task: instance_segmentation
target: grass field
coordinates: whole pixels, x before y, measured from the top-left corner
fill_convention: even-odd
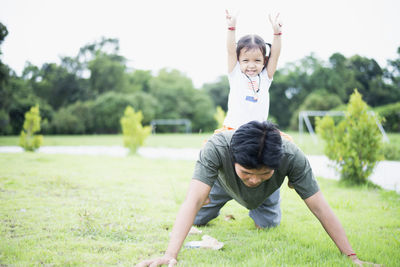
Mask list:
[[[44,136],[43,142],[43,146],[91,146],[95,145],[102,146],[123,146],[123,140],[122,135],[65,135],[67,136],[58,135],[54,136]],[[203,133],[201,134],[160,134],[150,135],[146,140],[144,146],[151,147],[191,148],[200,148],[205,140],[211,136],[211,133]],[[323,141],[319,139],[314,140],[309,134],[305,134],[301,135],[297,132],[286,132],[292,136],[297,145],[308,155],[323,155]],[[17,136],[0,136],[0,146],[17,146],[19,139]],[[390,142],[400,147],[400,134],[388,134]]]
[[[194,161],[152,160],[133,156],[122,158],[91,156],[54,155],[31,153],[15,154],[0,154],[0,266],[132,266],[142,259],[161,255],[166,248],[170,231],[178,209],[183,200],[193,169]],[[247,215],[247,210],[233,201],[229,202],[221,211],[221,216],[202,229],[204,234],[210,235],[225,243],[224,248],[219,251],[195,249],[182,249],[178,259],[181,266],[352,266],[351,262],[340,254],[319,223],[308,210],[296,193],[285,185],[281,192],[283,217],[280,227],[267,230],[256,230],[252,221]],[[400,266],[400,195],[378,189],[362,188],[346,188],[334,181],[318,178],[321,189],[345,228],[353,247],[361,259],[390,266]],[[226,221],[222,217],[230,213],[237,219]],[[186,240],[200,240],[202,236],[189,236]]]

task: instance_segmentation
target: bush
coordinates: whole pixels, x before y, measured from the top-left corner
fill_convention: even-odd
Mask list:
[[[226,115],[223,109],[219,106],[217,106],[216,111],[214,115],[214,119],[215,119],[217,123],[217,127],[218,129],[223,127],[223,123],[225,119]]]
[[[368,107],[356,89],[355,92],[351,95],[344,120],[336,125],[331,117],[326,116],[322,119],[317,118],[317,133],[326,141],[325,152],[328,157],[336,163],[341,176],[341,180],[355,184],[363,184],[367,182],[367,178],[372,172],[377,163],[382,157],[382,136],[376,124],[375,119],[368,111]]]
[[[298,128],[299,115],[300,111],[311,110],[330,110],[334,108],[343,104],[339,96],[329,93],[325,90],[321,89],[314,92],[308,95],[304,101],[299,107],[297,111],[293,113],[290,122],[290,129],[297,130]],[[314,128],[315,125],[314,118],[310,118],[311,123]]]
[[[42,135],[35,135],[35,133],[40,131],[40,123],[41,119],[39,111],[39,107],[37,104],[36,106],[31,108],[30,111],[26,112],[25,115],[25,120],[23,125],[23,129],[21,132],[20,137],[20,141],[19,143],[22,148],[27,151],[33,151],[40,147],[42,143],[42,139],[43,139]]]
[[[89,101],[83,102],[78,101],[64,108],[59,109],[57,113],[53,117],[51,124],[52,132],[58,134],[89,134],[94,132],[94,118],[92,110],[93,102]]]
[[[141,123],[143,116],[141,111],[135,112],[131,106],[127,106],[125,110],[124,115],[120,120],[121,125],[123,134],[124,144],[125,147],[129,148],[131,153],[136,153],[139,146],[143,144],[145,139],[150,135],[151,131],[151,127],[149,126],[143,127]]]
[[[42,124],[47,118],[47,121],[51,121],[54,112],[50,105],[44,101],[37,97],[29,96],[23,96],[12,100],[9,110],[7,111],[9,116],[9,124],[11,127],[11,134],[19,134],[23,128],[23,126],[25,119],[25,115],[31,108],[37,104],[40,106],[40,114]],[[43,133],[43,125],[41,125],[41,130]]]
[[[203,132],[207,132],[212,131],[216,129],[217,124],[214,118],[215,109],[209,96],[201,91],[195,91],[192,97],[191,104],[191,110],[188,116],[181,116],[184,118],[189,118],[192,123],[192,127],[193,131]]]
[[[391,142],[392,143],[384,143],[383,148],[383,153],[385,160],[400,161],[400,145],[395,144]]]
[[[129,100],[131,104],[130,104],[135,110],[139,110],[142,112],[143,116],[143,124],[150,124],[151,121],[155,118],[157,106],[158,106],[158,102],[156,98],[147,93],[139,91],[131,94],[128,94],[127,97]]]
[[[374,111],[380,115],[380,116],[385,118],[383,122],[383,126],[386,131],[393,132],[400,132],[400,102],[396,102],[398,103],[390,104],[386,105],[375,108]]]
[[[58,134],[81,134],[85,133],[85,126],[83,120],[77,116],[71,113],[71,111],[67,108],[62,108],[54,115],[53,119],[52,124],[53,131]]]
[[[94,118],[94,131],[97,133],[116,133],[120,132],[120,128],[119,119],[123,116],[125,107],[130,106],[147,113],[143,114],[145,122],[150,122],[155,114],[154,111],[157,106],[156,100],[151,98],[148,94],[140,92],[132,94],[125,94],[110,92],[101,95],[94,101],[92,110]]]
[[[7,112],[3,109],[0,109],[0,135],[6,135],[11,133],[12,132],[12,128],[11,128],[9,116]]]

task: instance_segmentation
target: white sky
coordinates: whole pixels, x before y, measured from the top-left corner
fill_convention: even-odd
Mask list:
[[[197,88],[206,82],[213,82],[219,76],[226,73],[226,59],[225,40],[226,32],[225,9],[240,12],[237,24],[237,38],[249,33],[259,34],[269,43],[272,39],[272,31],[267,15],[271,12],[280,12],[283,22],[283,46],[278,68],[286,63],[300,59],[312,52],[325,61],[335,52],[339,52],[348,57],[356,54],[377,60],[381,67],[385,67],[387,59],[397,59],[397,48],[400,44],[400,1],[396,0],[305,0],[301,1],[295,0],[244,0],[240,1],[226,0],[201,0],[197,1],[181,0],[132,0],[128,1],[118,0],[1,0],[0,20],[9,29],[9,34],[1,46],[3,62],[20,74],[27,60],[39,66],[46,62],[59,62],[59,56],[76,56],[80,47],[97,40],[102,36],[120,39],[120,54],[129,59],[129,67],[156,71],[164,67],[175,68],[183,72],[192,79]]]

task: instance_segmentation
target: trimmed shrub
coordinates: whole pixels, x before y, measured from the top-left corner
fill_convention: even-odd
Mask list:
[[[382,153],[382,136],[376,124],[375,119],[371,113],[368,113],[368,105],[362,100],[361,96],[356,89],[350,98],[344,120],[336,125],[331,117],[326,116],[322,119],[318,118],[316,121],[317,127],[317,133],[326,141],[325,152],[329,159],[333,160],[336,164],[342,180],[354,184],[363,184],[367,182],[367,179],[372,172],[377,162],[383,158]]]
[[[139,146],[143,145],[145,139],[150,135],[151,131],[151,127],[147,126],[143,127],[141,123],[143,116],[141,111],[135,112],[131,106],[127,106],[125,110],[124,115],[120,120],[121,125],[122,129],[124,144],[125,147],[129,148],[131,153],[136,153]]]
[[[42,139],[43,139],[42,135],[35,135],[35,133],[40,131],[40,123],[41,119],[39,111],[39,106],[37,105],[33,107],[31,107],[30,111],[26,112],[25,115],[25,120],[23,126],[23,130],[21,131],[19,145],[26,151],[33,151],[40,147],[42,143]]]

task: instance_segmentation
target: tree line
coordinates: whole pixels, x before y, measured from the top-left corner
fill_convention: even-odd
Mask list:
[[[39,67],[27,62],[21,75],[17,75],[12,69],[0,60],[0,134],[19,134],[24,121],[24,115],[32,106],[39,105],[40,109],[42,134],[73,134],[116,133],[121,132],[119,121],[126,107],[131,106],[136,110],[141,110],[143,114],[143,124],[149,124],[152,119],[169,119],[186,118],[191,120],[193,131],[211,131],[218,126],[214,116],[218,105],[226,112],[229,86],[226,74],[221,76],[214,82],[205,84],[199,89],[195,88],[191,79],[178,70],[165,68],[155,74],[148,70],[132,69],[127,67],[126,60],[119,52],[119,39],[103,38],[98,41],[82,46],[75,57],[60,57],[60,63],[46,63]],[[328,110],[345,104],[356,87],[364,99],[372,108],[400,102],[400,46],[397,59],[388,61],[388,68],[381,68],[375,60],[356,55],[348,58],[339,53],[333,54],[326,63],[312,54],[296,62],[287,64],[276,72],[270,91],[270,117],[284,129],[297,127],[297,115],[300,110]],[[7,28],[0,22],[0,45],[8,34]],[[179,130],[161,126],[157,131],[168,131]]]

